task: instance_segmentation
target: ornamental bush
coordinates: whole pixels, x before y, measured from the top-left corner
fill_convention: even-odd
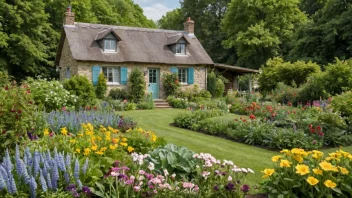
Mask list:
[[[81,107],[90,106],[94,106],[95,103],[96,105],[96,97],[93,85],[92,84],[87,77],[78,75],[76,75],[71,78],[66,80],[65,80],[63,85],[65,89],[69,91],[72,95],[76,95],[78,98],[76,105],[77,110]]]
[[[107,85],[106,81],[107,82],[105,77],[103,73],[100,73],[98,79],[98,83],[95,90],[96,96],[99,99],[103,99],[105,97],[107,89]]]
[[[146,88],[146,84],[143,72],[141,70],[137,68],[133,68],[131,72],[128,80],[129,80],[128,88],[129,90],[129,94],[132,101],[136,103],[139,103],[145,94]]]
[[[349,91],[345,92],[340,95],[335,96],[332,98],[332,102],[331,105],[334,110],[335,111],[341,113],[342,116],[348,117],[352,116],[352,91]]]
[[[6,147],[13,147],[15,144],[24,139],[27,139],[27,132],[33,133],[36,128],[35,123],[37,107],[34,103],[31,92],[30,88],[26,85],[17,86],[16,82],[15,82],[5,84],[0,90],[0,149],[5,150]]]
[[[217,81],[216,74],[213,72],[212,72],[208,74],[207,79],[207,90],[212,94],[210,95],[214,96],[216,92],[216,85]]]
[[[110,90],[109,95],[112,99],[117,100],[128,100],[129,98],[128,92],[124,89],[116,88],[114,88]]]
[[[70,94],[70,92],[63,88],[63,85],[58,81],[52,80],[54,81],[49,81],[46,79],[38,79],[28,78],[25,82],[29,87],[31,91],[32,95],[33,98],[35,102],[40,108],[44,107],[47,112],[49,112],[55,110],[60,109],[63,107],[74,107],[78,99],[78,97],[74,95]]]
[[[280,155],[274,156],[272,157],[273,167],[262,170],[264,181],[260,187],[271,197],[342,197],[349,197],[352,193],[352,180],[351,176],[352,154],[341,150],[335,152],[329,153],[329,157],[325,157],[323,152],[315,150],[311,151],[307,151],[298,148],[294,148],[291,150],[283,149]]]
[[[163,85],[165,92],[167,96],[174,95],[179,87],[180,87],[180,83],[179,83],[177,74],[173,73],[168,73],[163,76]]]
[[[341,61],[337,59],[335,64],[330,64],[324,68],[327,70],[324,73],[323,81],[326,91],[332,95],[335,95],[343,93],[341,92],[352,90],[352,59],[347,60],[345,61]]]
[[[225,86],[224,82],[220,79],[217,79],[215,86],[216,86],[215,91],[213,95],[213,97],[218,98],[223,96],[225,90]]]

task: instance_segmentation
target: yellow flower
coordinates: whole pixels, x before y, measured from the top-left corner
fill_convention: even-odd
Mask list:
[[[110,135],[108,136],[107,137],[106,135],[105,140],[110,141],[111,139]]]
[[[98,152],[94,152],[99,155],[103,155],[105,153],[102,151],[96,151]]]
[[[291,151],[291,153],[298,155],[300,155],[306,152],[302,149],[298,148],[293,148]]]
[[[152,142],[155,142],[157,140],[157,136],[154,134],[152,134],[151,138],[152,136]]]
[[[123,142],[121,142],[120,145],[125,147],[129,145],[128,144]]]
[[[315,168],[313,170],[314,174],[319,175],[323,175],[323,171],[321,169]]]
[[[290,164],[293,164],[288,160],[281,160],[280,163],[280,167],[290,167]]]
[[[132,129],[130,128],[126,131],[127,133],[132,132]]]
[[[301,175],[305,175],[309,173],[310,171],[309,172],[309,167],[303,164],[299,164],[295,167],[296,169],[296,173]]]
[[[265,170],[261,172],[264,173],[264,177],[263,175],[262,178],[267,178],[272,175],[275,171],[274,169],[263,169]]]
[[[76,148],[76,153],[80,153],[80,149],[78,148]]]
[[[91,150],[90,148],[85,148],[84,151],[84,155],[87,156],[90,154]]]
[[[133,150],[134,152],[134,148],[130,146],[129,145],[127,150],[129,150],[127,151],[131,153]]]
[[[317,150],[313,150],[312,158],[313,157],[315,159],[319,159],[323,157],[323,152]]]
[[[113,133],[117,133],[121,132],[117,129],[112,130]]]
[[[97,136],[96,139],[100,141],[103,139],[99,136]]]
[[[274,162],[280,161],[278,160],[282,157],[279,155],[275,156],[274,155],[271,159],[273,163]]]
[[[313,186],[317,184],[319,181],[319,180],[311,176],[309,176],[306,180],[309,184]]]
[[[297,162],[302,163],[303,161],[303,157],[299,155],[295,155],[294,158]]]
[[[350,172],[345,168],[343,167],[339,167],[341,172],[341,174],[346,175]]]
[[[71,139],[70,142],[70,143],[74,143],[72,144],[76,143],[76,140],[75,139]]]
[[[83,133],[78,133],[77,136],[82,137],[83,137]]]
[[[117,144],[118,143],[120,139],[118,138],[112,138],[112,142],[113,144]]]
[[[122,138],[122,142],[127,142],[127,138]]]
[[[329,188],[334,188],[338,185],[330,180],[326,180],[324,183],[325,186]]]
[[[45,136],[49,135],[49,130],[47,129],[48,128],[44,129],[44,133],[43,131],[44,135]]]
[[[113,145],[110,145],[110,149],[112,150],[114,150],[119,146],[117,144]]]
[[[61,131],[62,135],[66,136],[68,132],[66,127],[62,127],[64,128],[61,128]]]
[[[325,171],[335,171],[336,169],[335,170],[336,166],[335,168],[331,163],[324,161],[320,163],[319,162],[319,166]]]
[[[105,152],[107,149],[107,147],[102,147],[100,150],[100,151]]]
[[[90,148],[94,151],[96,151],[98,147],[97,145],[94,145]]]

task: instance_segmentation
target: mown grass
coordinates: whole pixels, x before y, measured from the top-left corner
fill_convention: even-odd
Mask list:
[[[177,109],[157,109],[155,110],[132,111],[124,112],[118,112],[123,115],[131,117],[138,122],[138,127],[141,127],[145,129],[154,131],[157,135],[166,139],[168,143],[172,143],[177,145],[186,147],[196,152],[210,153],[217,158],[232,160],[237,166],[250,168],[254,170],[255,174],[249,176],[247,181],[251,185],[257,184],[261,182],[261,175],[260,171],[268,167],[272,167],[271,157],[279,153],[277,152],[268,150],[224,139],[176,127],[170,125],[173,121],[173,119],[177,114],[189,112],[189,111]],[[238,118],[241,116],[234,114],[227,114],[216,119],[220,118],[224,120],[232,120],[237,117]],[[352,146],[343,148],[345,151],[352,152]],[[331,149],[323,150],[325,153],[335,151],[336,149]]]

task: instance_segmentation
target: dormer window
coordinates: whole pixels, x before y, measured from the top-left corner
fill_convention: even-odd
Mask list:
[[[177,43],[176,46],[176,54],[181,55],[185,55],[186,53],[186,44],[184,43]]]
[[[186,55],[187,53],[187,47],[190,43],[185,35],[181,34],[176,34],[178,35],[175,35],[167,37],[166,45],[169,46],[170,50],[176,55]]]
[[[116,45],[117,41],[114,39],[105,39],[104,38],[103,43],[104,52],[116,52]]]

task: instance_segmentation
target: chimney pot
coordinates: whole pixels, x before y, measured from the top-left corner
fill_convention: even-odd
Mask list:
[[[66,9],[66,11],[64,15],[63,22],[64,25],[74,25],[75,19],[75,15],[72,11],[72,7],[69,5]]]
[[[185,23],[184,24],[184,31],[185,31],[189,34],[191,35],[194,34],[194,21],[192,21],[191,17],[187,17],[187,19]]]

